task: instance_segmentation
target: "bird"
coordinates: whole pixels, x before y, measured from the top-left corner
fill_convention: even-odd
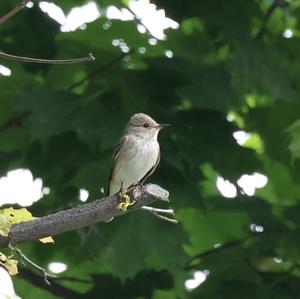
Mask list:
[[[113,153],[112,162],[108,183],[107,196],[110,196],[119,192],[125,191],[134,186],[139,184],[143,184],[148,177],[154,172],[160,161],[160,148],[158,140],[158,132],[164,127],[169,126],[169,124],[159,124],[152,118],[148,115],[143,113],[137,113],[132,116],[126,126],[122,136]],[[131,203],[127,196],[123,196],[125,202],[121,203],[118,207],[125,211]]]

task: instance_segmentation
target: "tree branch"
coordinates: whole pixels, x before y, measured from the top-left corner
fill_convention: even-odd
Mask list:
[[[30,113],[32,112],[28,111],[20,114],[11,118],[5,123],[1,126],[0,127],[0,133],[10,128],[20,126],[25,118],[29,117],[32,114]]]
[[[51,286],[47,285],[41,276],[37,274],[30,270],[23,268],[19,268],[20,271],[18,276],[34,285],[39,288],[43,290],[47,291],[53,295],[61,298],[70,299],[80,299],[84,298],[84,295],[77,292],[71,289],[65,287],[53,280],[51,280]]]
[[[67,90],[72,90],[86,81],[95,77],[99,74],[106,71],[107,70],[124,59],[124,58],[128,56],[134,52],[134,50],[130,50],[129,52],[125,53],[123,53],[109,62],[107,64],[96,68],[89,73],[83,78],[77,81],[68,87]]]
[[[79,206],[34,220],[26,222],[19,223],[12,226],[8,237],[0,236],[0,247],[14,246],[23,242],[36,240],[51,235],[51,236],[63,233],[64,232],[74,230],[97,223],[97,222],[106,221],[114,217],[127,213],[117,208],[117,207],[120,202],[120,198],[118,194],[115,195],[101,199],[95,201],[84,205]],[[168,201],[168,192],[157,185],[149,184],[142,188],[139,192],[132,190],[129,195],[135,199],[136,203],[131,207],[129,211],[138,209],[145,205],[148,205],[157,200]]]
[[[144,23],[141,17],[140,17],[128,6],[125,8],[132,14],[134,18],[137,22],[139,24],[143,26],[148,34],[153,37],[155,38],[151,32],[148,28]]]
[[[236,247],[240,245],[245,241],[243,240],[231,240],[233,241],[229,241],[229,242],[219,246],[220,247],[215,247],[213,248],[196,255],[192,257],[191,258],[187,263],[184,269],[187,270],[191,270],[195,268],[195,267],[193,264],[196,260],[204,258],[208,256],[213,255],[217,253],[225,251],[232,248]]]
[[[0,51],[0,57],[15,61],[27,62],[43,64],[73,64],[77,63],[94,61],[96,59],[95,58],[91,53],[86,57],[71,59],[65,59],[59,60],[53,59],[55,60],[49,59],[43,59],[27,57],[19,56],[14,55],[5,53]]]
[[[95,58],[91,53],[86,57],[71,59],[43,59],[27,57],[19,56],[10,54],[0,51],[0,57],[11,60],[16,61],[35,63],[44,64],[71,64],[85,62],[93,61],[96,59]],[[0,18],[0,24],[4,23],[5,22],[16,14],[25,7],[30,0],[23,0],[22,2],[8,13]]]
[[[19,257],[20,257],[24,265],[25,263],[25,262],[29,264],[36,269],[43,275],[44,281],[47,285],[51,285],[51,284],[48,279],[53,279],[58,278],[58,276],[47,273],[45,269],[35,263],[24,254],[20,249],[16,248],[12,248],[12,250],[16,252]]]
[[[283,7],[287,5],[288,3],[287,4],[286,0],[274,0],[263,17],[262,24],[259,30],[253,39],[254,41],[255,42],[261,39],[265,33],[266,31],[268,22],[273,13],[277,7]]]
[[[247,241],[257,238],[265,238],[267,234],[268,235],[273,235],[273,234],[277,235],[279,233],[284,233],[284,231],[279,232],[280,231],[273,231],[266,231],[263,233],[252,233],[247,237],[243,239],[234,239],[228,242],[207,250],[196,255],[191,257],[187,262],[185,267],[183,268],[186,270],[191,270],[199,268],[199,264],[195,264],[195,262],[204,258],[227,251],[228,249],[232,249],[241,246]]]
[[[2,24],[12,17],[25,7],[30,0],[23,0],[22,2],[9,12],[5,15],[1,17],[0,18],[0,24]]]
[[[146,206],[142,206],[141,209],[142,209],[149,212],[155,216],[165,221],[170,222],[176,224],[179,222],[176,219],[167,217],[160,214],[167,214],[173,216],[175,216],[174,210],[172,209],[162,209]]]

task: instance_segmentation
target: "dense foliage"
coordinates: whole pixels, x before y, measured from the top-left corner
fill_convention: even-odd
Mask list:
[[[40,216],[78,204],[79,188],[89,190],[89,202],[102,196],[101,190],[106,184],[112,150],[130,116],[136,112],[146,112],[158,121],[172,124],[171,128],[161,132],[162,159],[159,167],[149,181],[157,183],[170,191],[171,204],[175,209],[179,225],[164,222],[144,212],[136,212],[98,225],[92,229],[71,232],[55,237],[55,245],[45,245],[35,242],[21,245],[23,252],[45,267],[52,261],[60,261],[68,264],[68,269],[62,276],[79,279],[61,279],[57,283],[63,287],[64,298],[93,298],[144,298],[163,299],[186,298],[274,298],[286,299],[300,297],[300,204],[300,176],[299,172],[300,142],[300,70],[299,66],[300,36],[300,1],[266,0],[233,0],[222,1],[155,0],[155,5],[166,10],[166,15],[180,24],[179,30],[166,30],[167,39],[153,45],[149,44],[150,33],[140,34],[137,29],[138,20],[124,22],[117,20],[108,21],[104,16],[87,25],[87,29],[61,33],[58,24],[41,11],[36,4],[32,9],[25,9],[0,26],[1,50],[16,55],[50,59],[80,57],[92,52],[97,59],[93,62],[70,65],[46,65],[15,62],[1,58],[0,63],[12,70],[12,76],[0,76],[0,164],[1,176],[11,169],[28,168],[50,188],[51,193],[28,209],[35,215]],[[50,288],[26,271],[14,278],[16,292],[24,298],[57,298],[58,284]],[[236,183],[242,174],[262,173],[268,177],[268,184],[250,198]],[[238,188],[238,195],[233,199],[225,199],[215,187],[218,175],[230,180]],[[191,291],[185,289],[185,280],[193,278],[194,271],[209,270],[206,282]],[[251,133],[250,139],[242,146],[236,142],[233,133],[240,130]],[[101,10],[110,5],[126,8],[126,1],[110,0],[97,0]],[[84,1],[61,0],[57,3],[67,13],[74,5],[82,5]],[[0,2],[1,15],[15,7],[18,0]],[[111,42],[122,39],[132,51],[127,55]],[[284,37],[287,28],[293,36]]]

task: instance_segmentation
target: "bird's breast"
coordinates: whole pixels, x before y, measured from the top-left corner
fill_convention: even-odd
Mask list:
[[[138,180],[142,179],[145,174],[154,166],[158,157],[159,150],[159,146],[157,141],[153,142],[146,141],[140,140],[142,141],[136,141],[134,145],[129,148],[126,152],[126,159],[124,159],[124,168],[128,170],[127,174],[135,179],[138,178]]]
[[[121,150],[120,154],[116,163],[113,175],[113,184],[116,190],[112,191],[118,192],[120,188],[122,183],[124,188],[126,189],[132,185],[140,181],[155,164],[158,158],[159,152],[159,145],[157,141],[153,141],[145,140],[141,138],[134,138],[133,142],[128,142],[125,147]]]

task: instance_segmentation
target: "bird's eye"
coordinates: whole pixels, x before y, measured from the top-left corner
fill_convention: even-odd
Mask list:
[[[150,126],[148,125],[150,124],[146,123],[142,125],[144,126],[142,127],[148,128]]]

